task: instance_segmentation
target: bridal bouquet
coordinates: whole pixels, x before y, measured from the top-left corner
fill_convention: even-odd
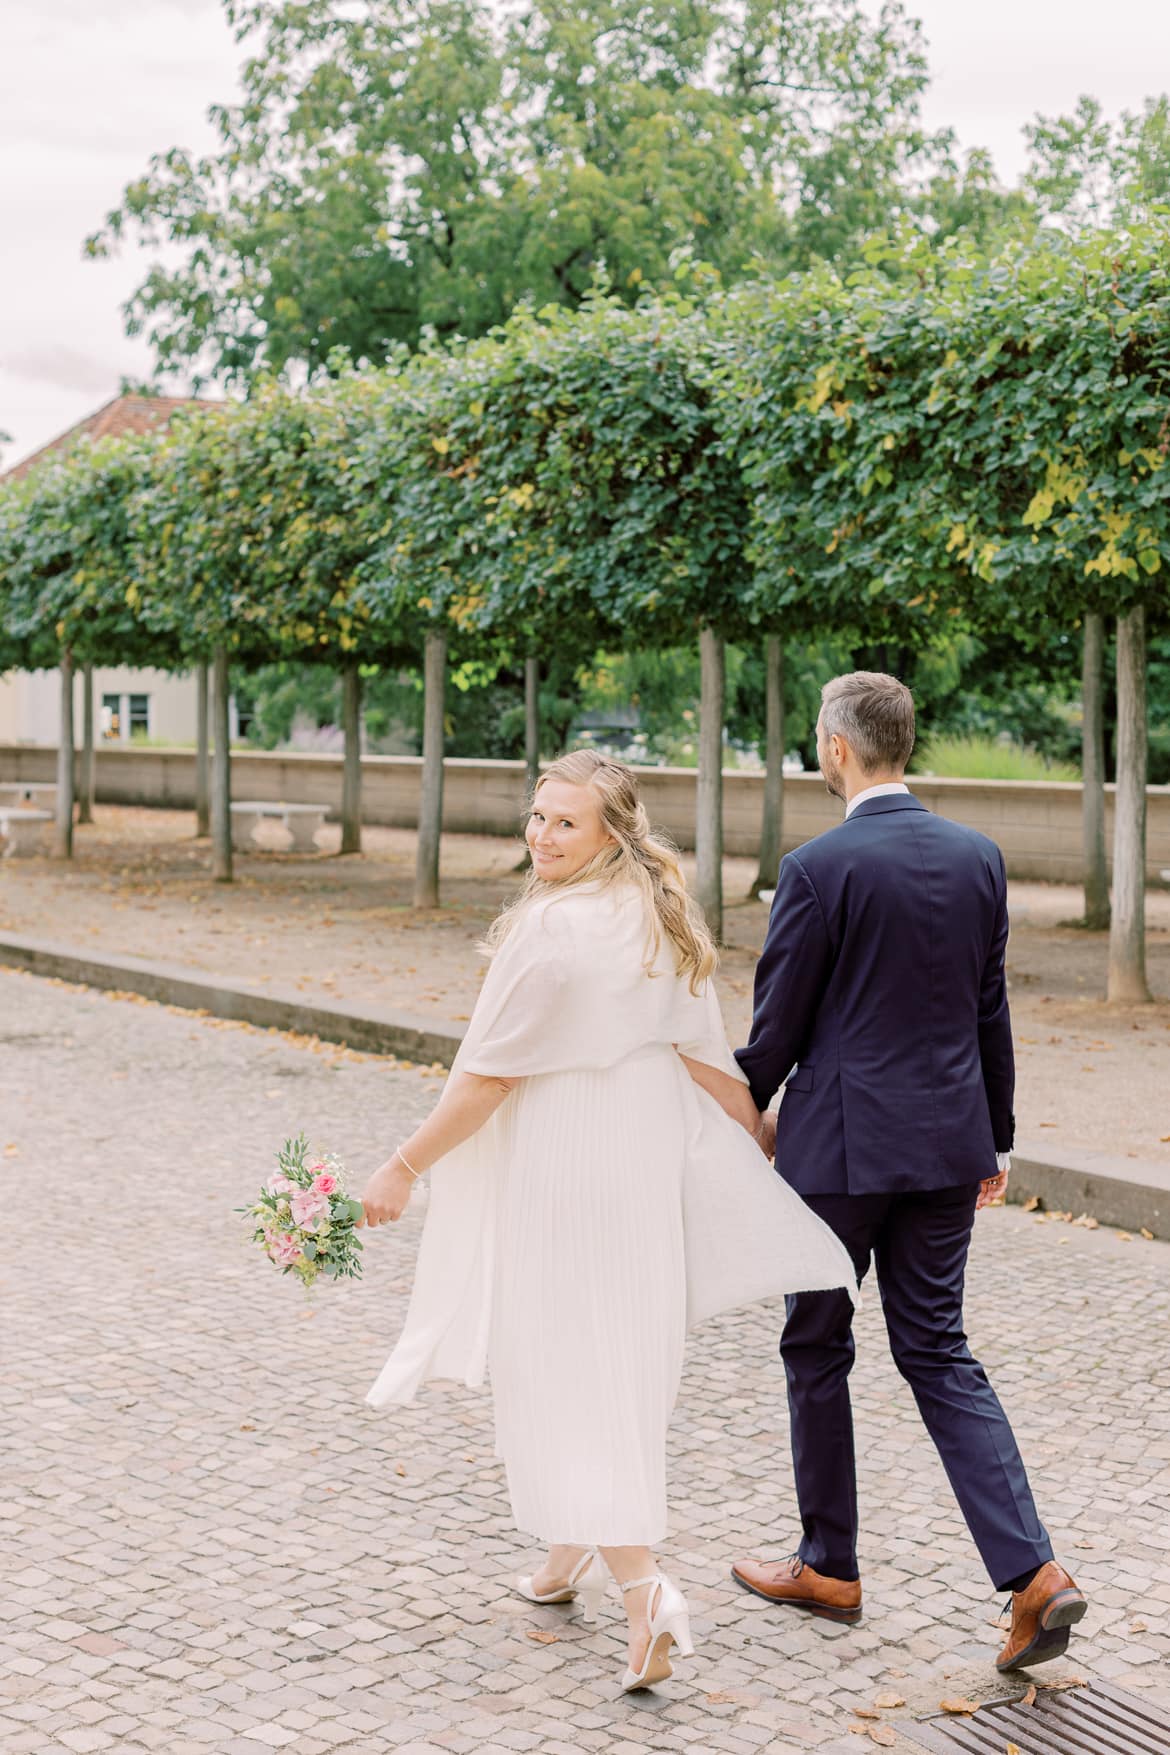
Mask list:
[[[277,1171],[269,1177],[255,1204],[235,1209],[253,1222],[252,1241],[261,1244],[267,1257],[286,1274],[292,1271],[308,1289],[321,1274],[331,1279],[360,1276],[362,1243],[354,1228],[363,1211],[361,1202],[346,1196],[343,1167],[335,1155],[311,1153],[304,1133],[286,1142],[277,1156]]]

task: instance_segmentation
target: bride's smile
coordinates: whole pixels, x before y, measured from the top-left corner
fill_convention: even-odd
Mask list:
[[[594,859],[607,843],[612,843],[614,838],[605,827],[600,806],[593,789],[588,786],[565,781],[547,780],[541,785],[538,796],[539,802],[530,812],[525,836],[537,875],[551,881],[563,881],[574,876]]]

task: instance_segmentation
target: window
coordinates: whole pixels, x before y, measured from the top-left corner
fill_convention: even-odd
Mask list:
[[[130,739],[149,737],[151,728],[150,696],[146,694],[124,694],[111,693],[101,696],[100,734],[103,741],[125,742]]]

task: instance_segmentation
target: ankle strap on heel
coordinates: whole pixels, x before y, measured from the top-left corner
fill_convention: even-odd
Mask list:
[[[631,1590],[661,1582],[661,1574],[656,1574],[625,1582],[620,1586],[623,1593]]]

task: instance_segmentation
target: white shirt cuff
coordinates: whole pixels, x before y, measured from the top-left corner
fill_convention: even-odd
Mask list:
[[[998,1174],[1005,1174],[1009,1172],[1011,1167],[1011,1152],[997,1152],[996,1156],[997,1170]]]

